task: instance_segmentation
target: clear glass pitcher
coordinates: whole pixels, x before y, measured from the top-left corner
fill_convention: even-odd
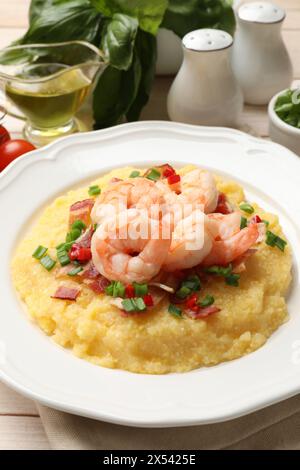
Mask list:
[[[83,41],[72,41],[63,43],[43,44],[34,44],[9,47],[0,51],[0,81],[1,87],[9,114],[26,121],[23,133],[25,138],[37,146],[45,145],[55,139],[78,131],[78,124],[74,116],[90,92],[94,80],[97,74],[102,72],[107,65],[100,50],[91,44]]]

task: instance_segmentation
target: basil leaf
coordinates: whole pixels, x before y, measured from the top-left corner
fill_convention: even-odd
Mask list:
[[[70,0],[68,1],[58,0],[50,2],[48,0],[43,7],[42,2],[36,2],[31,11],[32,20],[29,29],[23,37],[20,42],[24,44],[36,42],[46,42],[50,43],[63,41],[80,40],[85,40],[93,43],[96,40],[99,29],[99,25],[101,22],[101,15],[93,8],[88,0]]]
[[[113,15],[112,19],[108,23],[105,28],[105,32],[102,41],[102,48],[104,52],[108,57],[111,65],[120,69],[128,70],[132,62],[135,39],[138,28],[138,22],[136,19],[124,14],[117,13]]]
[[[169,4],[165,14],[162,26],[175,32],[178,36],[182,37],[189,32],[201,28],[215,28],[222,29],[232,34],[234,33],[235,27],[235,18],[232,6],[232,1],[226,0],[185,0],[184,2],[181,0],[169,0]]]
[[[138,120],[142,109],[148,101],[150,94],[155,74],[156,58],[157,57],[156,50],[156,37],[139,29],[136,41],[136,47],[137,53],[140,59],[142,71],[141,74],[141,78],[137,95],[126,115],[128,121],[134,121]]]
[[[137,18],[140,28],[145,31],[155,35],[161,23],[168,4],[168,0],[96,0],[91,0],[91,2],[99,12],[100,12],[105,16],[110,17],[117,13],[123,13],[131,16]]]
[[[130,67],[127,71],[118,69],[108,66],[100,76],[96,87],[94,91],[93,101],[93,105],[95,124],[96,129],[107,127],[117,124],[126,114],[136,97],[141,78],[141,64],[138,56],[134,53],[133,61]]]

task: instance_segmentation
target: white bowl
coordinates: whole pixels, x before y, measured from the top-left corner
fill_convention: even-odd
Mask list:
[[[300,156],[300,129],[294,127],[284,122],[276,113],[274,109],[277,98],[287,90],[283,90],[274,96],[271,100],[268,107],[269,123],[269,134],[272,140],[288,148],[298,155]]]

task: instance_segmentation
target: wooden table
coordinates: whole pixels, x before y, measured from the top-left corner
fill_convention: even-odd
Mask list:
[[[49,445],[39,416],[34,403],[16,393],[0,383],[0,449],[48,449]],[[27,25],[27,14],[30,0],[0,0],[0,48],[6,46],[22,35]],[[300,0],[274,0],[277,4],[285,8],[288,14],[284,26],[283,36],[293,61],[295,81],[300,83]],[[143,119],[167,119],[166,106],[165,107],[166,97],[172,78],[168,77],[157,77],[150,102],[143,113]],[[243,115],[243,123],[248,124],[256,133],[264,138],[268,138],[268,123],[266,111],[266,107],[262,106],[258,107],[246,106]],[[21,134],[22,122],[9,117],[6,122],[8,129],[16,136]]]

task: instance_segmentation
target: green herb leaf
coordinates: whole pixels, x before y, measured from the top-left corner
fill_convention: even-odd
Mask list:
[[[141,73],[140,81],[137,94],[126,115],[127,120],[130,122],[138,120],[141,112],[146,103],[148,102],[155,74],[157,54],[156,47],[156,38],[152,35],[141,30],[139,30],[136,39],[136,52],[140,59]]]
[[[167,9],[161,26],[171,30],[181,37],[182,37],[189,32],[201,28],[214,28],[221,29],[233,34],[235,29],[235,16],[231,6],[232,2],[225,0],[169,0]]]
[[[38,260],[40,260],[44,255],[47,251],[49,249],[40,245],[36,249],[31,256]]]
[[[106,16],[110,17],[117,13],[123,13],[138,19],[140,28],[154,35],[155,35],[161,23],[168,4],[168,0],[116,0],[91,0],[91,2],[99,12]]]
[[[180,318],[182,317],[182,310],[175,305],[174,304],[170,304],[168,308],[168,312],[174,316]]]
[[[95,124],[96,129],[112,126],[120,122],[124,117],[130,108],[136,97],[139,88],[141,76],[141,69],[140,60],[135,52],[132,64],[128,70],[121,70],[108,66],[100,76],[96,87],[94,91],[93,100],[93,105]]]
[[[85,40],[90,42],[94,42],[98,34],[101,21],[101,16],[97,10],[90,4],[89,0],[70,0],[66,1],[58,0],[46,1],[35,1],[30,10],[30,26],[28,30],[21,40],[22,43],[33,43],[42,42],[49,43],[76,40]],[[76,56],[76,61],[79,59]]]
[[[138,22],[135,18],[119,13],[115,13],[112,18],[107,24],[105,28],[105,32],[102,39],[102,48],[104,52],[108,57],[110,65],[119,69],[128,70],[132,62],[135,40],[138,28]]]

